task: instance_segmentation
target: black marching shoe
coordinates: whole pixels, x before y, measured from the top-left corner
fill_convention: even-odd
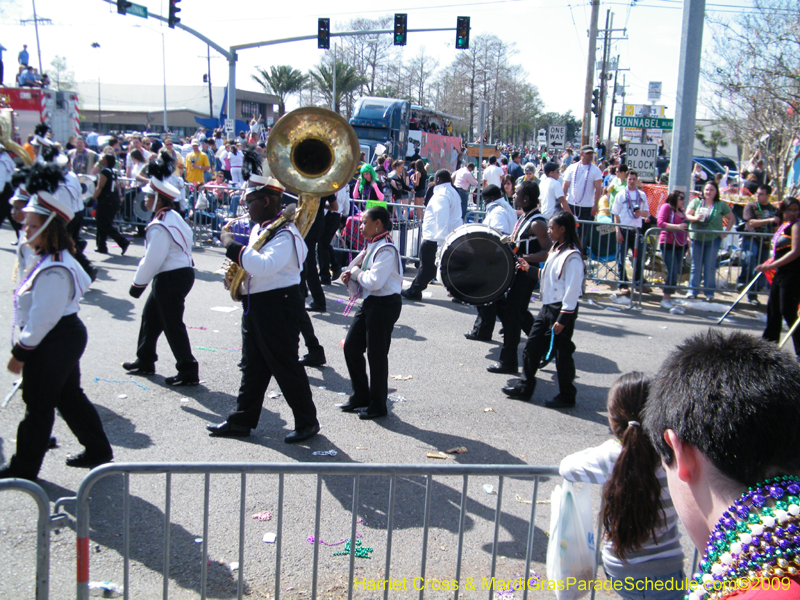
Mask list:
[[[20,479],[24,479],[33,482],[37,481],[36,475],[30,476],[24,474],[18,471],[12,467],[8,466],[0,470],[0,479],[16,478]]]
[[[287,444],[299,443],[316,435],[320,430],[319,424],[314,424],[316,425],[306,427],[292,432],[287,435],[284,440]]]
[[[370,412],[369,409],[364,409],[366,410],[359,411],[358,414],[360,420],[371,420],[379,418],[386,417],[389,412]]]
[[[179,386],[193,386],[199,384],[199,375],[185,375],[180,374],[170,377],[165,377],[165,382],[167,385],[176,387]]]
[[[486,368],[488,372],[492,373],[503,374],[518,374],[518,367],[514,366],[514,367],[500,363],[495,363]]]
[[[127,250],[131,244],[131,242],[127,241],[126,242],[124,245],[120,246],[121,254],[122,255],[124,256]]]
[[[527,392],[522,385],[517,384],[511,386],[503,387],[502,392],[507,396],[512,399],[522,400],[527,402],[531,401],[533,394],[533,390]]]
[[[206,428],[210,433],[211,436],[218,437],[249,437],[251,432],[250,428],[246,426],[233,424],[227,421],[217,424],[207,424]]]
[[[464,333],[464,337],[468,340],[475,341],[481,341],[488,342],[492,340],[491,335],[487,336],[483,336],[471,331]]]
[[[313,301],[306,306],[306,310],[312,312],[327,312],[326,305],[324,302]]]
[[[323,367],[326,363],[326,359],[323,348],[318,351],[310,352],[301,359],[299,361],[300,364],[305,367]]]
[[[422,293],[413,293],[408,290],[409,289],[405,289],[401,291],[401,296],[409,300],[416,301],[422,301]]]
[[[336,407],[341,409],[342,412],[349,413],[356,412],[362,409],[366,409],[368,405],[366,404],[360,404],[356,403],[354,396],[350,396],[347,403],[336,404]]]
[[[90,454],[86,451],[85,451],[73,456],[70,456],[66,459],[65,464],[70,467],[81,468],[93,468],[100,465],[111,462],[113,459],[113,453],[109,451],[107,454],[97,455]]]
[[[138,358],[136,361],[128,362],[123,362],[122,365],[123,369],[129,372],[129,374],[136,375],[151,375],[155,374],[155,365],[143,365],[139,363]]]
[[[569,408],[574,408],[576,403],[575,398],[566,398],[559,394],[551,400],[547,400],[545,403],[545,407],[554,409]]]

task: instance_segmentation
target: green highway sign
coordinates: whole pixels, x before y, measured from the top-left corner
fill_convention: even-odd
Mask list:
[[[148,11],[146,6],[130,3],[127,8],[127,14],[129,14],[143,18],[148,18]]]
[[[639,129],[658,129],[673,130],[674,119],[621,116],[616,116],[614,119],[614,127],[621,127]]]

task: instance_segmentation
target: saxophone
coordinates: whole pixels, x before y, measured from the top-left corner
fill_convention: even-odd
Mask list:
[[[252,249],[259,250],[289,221],[293,222],[304,238],[315,221],[321,197],[335,193],[350,180],[359,163],[360,151],[357,134],[345,119],[333,111],[316,107],[304,107],[288,113],[277,122],[269,135],[266,152],[268,165],[274,177],[290,191],[298,194],[299,204],[287,206],[280,217],[266,228],[253,245]],[[230,261],[222,266],[225,270],[223,283],[234,301],[240,301],[242,294],[242,285],[248,275],[237,263]],[[222,229],[228,231],[238,221],[250,217],[245,216],[228,222]]]
[[[13,119],[13,109],[0,109],[0,143],[9,151],[18,156],[25,166],[31,166],[34,162],[29,153],[21,146],[14,141],[13,136],[14,132]]]

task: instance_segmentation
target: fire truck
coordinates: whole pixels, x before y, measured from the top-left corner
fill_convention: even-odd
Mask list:
[[[80,127],[80,117],[77,93],[73,92],[31,87],[11,88],[0,88],[0,109],[12,109],[11,118],[11,132],[3,131],[3,135],[22,145],[33,132],[36,125],[44,121],[51,127],[53,139],[65,144],[70,135],[78,135]]]

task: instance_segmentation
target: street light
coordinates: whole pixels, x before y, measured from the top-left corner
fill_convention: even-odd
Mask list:
[[[102,133],[102,119],[101,104],[100,69],[100,58],[98,55],[98,133]],[[94,41],[90,46],[94,49],[100,49],[100,44]]]
[[[166,76],[165,47],[165,42],[164,33],[160,32],[148,27],[136,24],[134,27],[147,29],[162,36],[162,60],[163,82],[163,104],[164,102],[163,111],[163,127],[165,135],[168,131],[167,118],[167,99]]]

